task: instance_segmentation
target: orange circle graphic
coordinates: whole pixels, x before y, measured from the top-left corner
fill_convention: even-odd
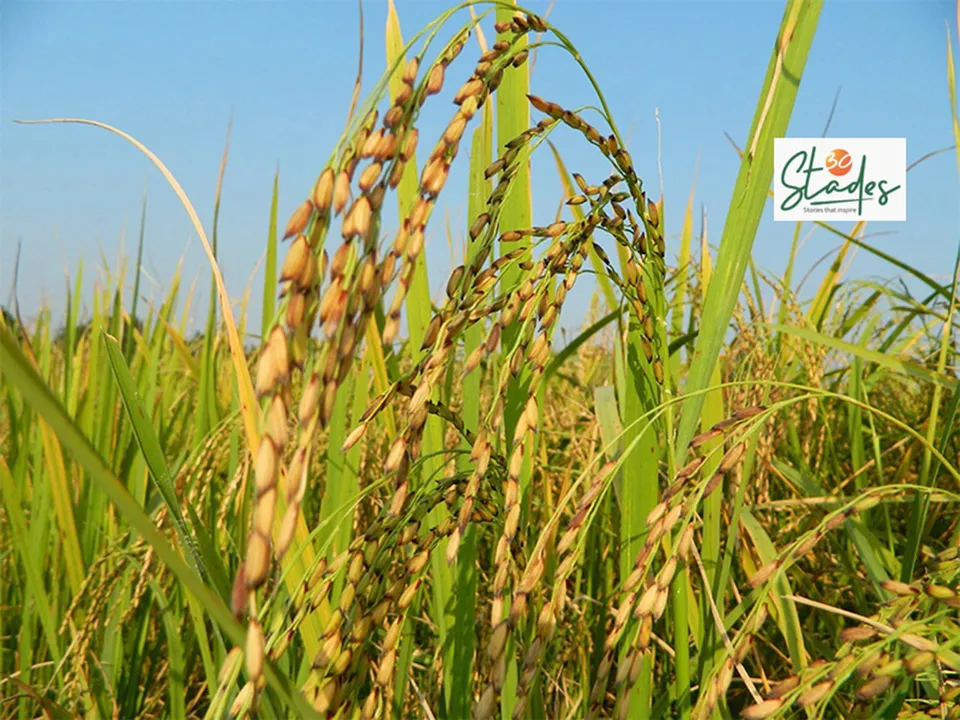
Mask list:
[[[826,157],[825,162],[826,169],[832,174],[836,176],[842,176],[847,174],[852,167],[852,157],[845,149],[833,149]]]

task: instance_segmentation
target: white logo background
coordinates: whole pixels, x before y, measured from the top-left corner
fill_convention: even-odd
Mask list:
[[[774,221],[906,221],[906,138],[775,138],[774,143]],[[850,167],[845,175],[834,175],[826,168],[837,156],[830,156],[837,150],[844,150],[850,155],[839,167]]]

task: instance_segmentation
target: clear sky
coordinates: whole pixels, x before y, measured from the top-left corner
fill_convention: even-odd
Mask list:
[[[148,194],[144,294],[159,301],[181,259],[185,286],[197,282],[197,300],[205,300],[209,274],[200,243],[178,201],[149,161],[119,138],[88,126],[17,126],[12,120],[70,116],[97,119],[132,133],[158,154],[180,181],[210,230],[215,186],[228,123],[234,119],[220,221],[221,261],[230,294],[238,299],[252,277],[250,327],[259,327],[263,255],[274,172],[279,168],[281,225],[308,192],[342,131],[354,83],[358,44],[357,3],[353,0],[70,2],[0,0],[0,303],[9,304],[17,242],[22,242],[19,299],[24,316],[33,316],[42,302],[62,313],[66,278],[83,256],[88,288],[104,258],[113,267],[121,247],[134,254],[142,195]],[[674,252],[687,197],[696,179],[696,203],[708,212],[710,240],[718,243],[739,160],[723,132],[744,145],[784,6],[778,0],[730,1],[555,0],[548,16],[577,46],[605,94],[646,187],[658,195],[657,111],[660,123],[669,252]],[[836,94],[840,96],[829,134],[839,137],[906,137],[908,162],[953,143],[946,75],[947,28],[956,36],[956,5],[938,0],[826,0],[789,130],[791,136],[821,136]],[[949,151],[924,162],[908,174],[908,222],[867,226],[875,245],[942,279],[950,277],[959,231],[957,158]],[[597,102],[578,67],[557,48],[546,48],[537,54],[531,91],[571,107]],[[420,138],[430,148],[451,114],[450,94],[469,73],[479,52],[473,38],[449,77],[449,91],[427,105]],[[364,93],[384,71],[385,0],[365,0]],[[757,263],[773,275],[782,272],[794,226],[773,222],[769,205],[754,246]],[[555,214],[561,191],[546,147],[534,158],[534,216],[541,224]],[[464,234],[466,152],[461,152],[443,201],[457,244]],[[450,5],[437,0],[397,0],[406,39]],[[560,145],[569,168],[599,181],[606,171],[593,151],[567,134]],[[434,222],[426,250],[435,287],[450,268],[451,251],[441,223]],[[803,270],[837,247],[838,238],[818,230],[806,239],[799,261]],[[860,252],[851,270],[858,277],[892,276],[896,269]],[[563,324],[578,326],[589,293],[574,293]],[[545,14],[551,2],[528,0],[529,9]],[[193,317],[202,324],[204,304],[195,303]],[[483,28],[492,36],[492,19]]]

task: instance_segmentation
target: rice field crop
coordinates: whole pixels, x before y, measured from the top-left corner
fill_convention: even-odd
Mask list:
[[[124,302],[125,267],[95,287],[92,320],[80,320],[81,269],[63,319],[44,312],[30,325],[6,310],[0,325],[0,717],[237,718],[960,718],[960,546],[956,291],[895,258],[885,259],[930,290],[922,299],[888,286],[841,281],[835,266],[822,272],[812,301],[799,301],[790,268],[779,278],[757,272],[751,253],[773,174],[773,139],[785,134],[822,3],[787,1],[716,253],[694,230],[692,201],[675,217],[636,170],[602,88],[561,27],[508,2],[469,2],[450,10],[407,40],[392,2],[385,34],[389,63],[373,92],[353,107],[343,135],[296,208],[271,208],[262,327],[248,328],[217,268],[216,241],[163,161],[126,132],[91,119],[70,119],[138,147],[175,189],[209,255],[213,292],[203,333],[187,336],[184,294],[176,281],[157,308]],[[465,253],[434,304],[423,247],[453,173],[467,177],[467,226],[452,230]],[[563,53],[581,68],[600,112],[589,115],[530,88],[529,58],[536,50],[541,63]],[[550,152],[565,191],[559,215],[533,217],[530,155]],[[605,163],[606,174],[588,177],[568,168],[549,138],[562,127]],[[576,283],[595,284],[593,312],[573,339],[558,336],[557,322]],[[853,249],[877,253],[858,229],[848,235],[820,223],[839,238],[841,258]],[[453,63],[473,68],[469,78],[441,103]],[[446,123],[438,138],[419,132],[426,114]],[[398,230],[385,233],[384,216],[397,212]]]

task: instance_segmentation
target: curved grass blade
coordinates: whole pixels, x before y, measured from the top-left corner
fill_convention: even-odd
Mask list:
[[[56,118],[39,120],[16,120],[21,124],[82,124],[100,128],[119,136],[127,141],[148,157],[164,176],[179,199],[191,220],[192,224],[200,239],[211,265],[230,345],[234,369],[236,373],[241,411],[251,456],[255,458],[259,440],[259,434],[257,426],[257,407],[254,397],[253,387],[243,347],[239,337],[228,294],[212,248],[194,207],[176,179],[159,158],[137,139],[121,130],[101,122],[80,118]]]
[[[162,449],[145,410],[140,402],[139,395],[117,340],[105,331],[101,331],[101,336],[107,349],[107,353],[120,393],[124,405],[132,425],[135,436],[155,484],[172,516],[179,537],[193,568],[204,581],[209,581],[209,576],[181,510],[174,486],[174,479],[168,468]]]

